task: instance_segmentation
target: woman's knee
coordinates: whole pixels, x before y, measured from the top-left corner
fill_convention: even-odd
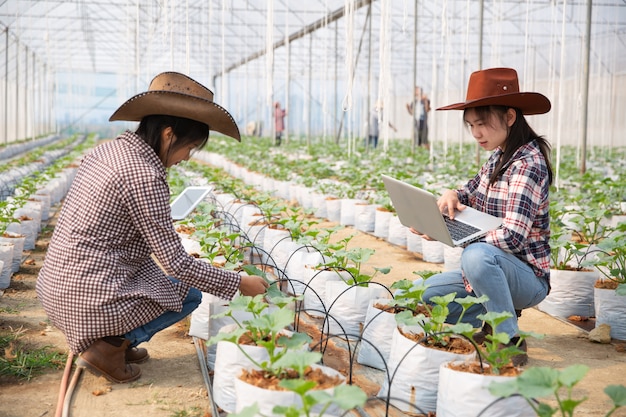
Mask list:
[[[461,256],[461,262],[462,268],[466,276],[476,275],[480,275],[485,268],[494,265],[496,261],[495,258],[495,254],[493,251],[494,247],[486,243],[478,242],[480,243],[475,243],[465,248]]]
[[[192,287],[189,291],[185,300],[185,304],[191,305],[194,306],[194,309],[198,307],[200,304],[202,300],[202,292],[197,289]]]

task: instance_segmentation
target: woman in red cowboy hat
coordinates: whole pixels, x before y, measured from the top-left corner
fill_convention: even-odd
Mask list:
[[[511,317],[498,326],[497,331],[507,333],[511,339],[510,345],[517,345],[522,352],[513,358],[513,365],[522,366],[528,361],[525,341],[519,341],[518,314],[524,309],[536,305],[545,298],[549,291],[550,248],[549,243],[549,188],[553,176],[550,161],[550,144],[529,126],[524,116],[547,113],[551,107],[550,101],[540,93],[520,92],[516,70],[508,68],[493,68],[474,72],[469,79],[466,101],[442,107],[436,110],[463,110],[464,120],[476,141],[484,149],[493,153],[477,174],[460,189],[445,191],[438,200],[439,209],[453,219],[456,211],[469,206],[503,219],[501,227],[488,233],[483,239],[466,247],[462,254],[460,270],[449,271],[430,277],[427,281],[426,299],[455,292],[457,297],[486,295],[489,300],[468,310],[463,319],[478,327],[483,323],[476,316],[486,312],[511,312]],[[462,308],[454,302],[450,307],[450,320],[456,322]],[[476,338],[479,344],[490,330],[486,324]]]
[[[64,203],[37,282],[37,294],[52,323],[64,332],[71,351],[80,355],[76,363],[119,384],[140,378],[141,370],[136,364],[149,359],[148,351],[136,345],[149,340],[156,333],[183,319],[200,304],[202,290],[230,300],[238,290],[245,295],[256,295],[265,292],[267,283],[259,276],[241,276],[237,273],[216,268],[187,254],[174,229],[169,203],[170,193],[165,169],[189,159],[191,151],[204,147],[211,129],[240,140],[238,128],[230,114],[213,101],[213,92],[183,74],[167,72],[155,76],[148,90],[129,99],[111,116],[110,120],[139,121],[136,132],[127,131],[114,140],[97,147],[84,158]],[[159,264],[151,258],[153,253]]]

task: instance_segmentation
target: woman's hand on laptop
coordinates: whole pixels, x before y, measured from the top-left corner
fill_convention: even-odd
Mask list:
[[[409,229],[410,232],[420,236],[423,239],[431,241],[434,240],[427,235],[423,234],[420,232],[411,227]]]
[[[454,190],[446,190],[440,197],[437,201],[437,204],[442,214],[447,215],[450,219],[454,219],[454,214],[456,210],[462,211],[467,207],[459,201],[457,192]]]

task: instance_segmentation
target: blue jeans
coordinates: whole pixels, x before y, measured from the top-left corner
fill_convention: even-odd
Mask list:
[[[424,300],[428,301],[432,296],[442,296],[456,291],[456,298],[462,298],[469,295],[479,297],[485,294],[490,300],[482,304],[473,306],[467,309],[462,321],[470,323],[475,327],[482,327],[482,322],[476,316],[489,311],[498,312],[510,312],[513,317],[502,322],[495,330],[499,332],[505,332],[511,337],[518,335],[518,324],[515,310],[522,310],[536,305],[546,297],[548,290],[548,284],[545,279],[537,277],[530,266],[513,255],[489,244],[480,242],[469,245],[463,252],[461,259],[461,268],[473,290],[471,293],[467,291],[464,284],[461,270],[446,271],[428,278],[424,283],[428,286],[424,295]],[[450,311],[447,322],[456,323],[462,311],[461,305],[453,302],[448,307]],[[417,283],[423,281],[420,279],[415,281]]]
[[[123,338],[130,340],[129,347],[135,347],[141,343],[149,341],[155,334],[178,322],[193,312],[199,305],[202,299],[202,292],[195,288],[190,288],[186,297],[183,301],[183,306],[181,312],[167,311],[155,319],[145,324],[126,333]],[[175,282],[179,281],[172,277],[168,277]]]

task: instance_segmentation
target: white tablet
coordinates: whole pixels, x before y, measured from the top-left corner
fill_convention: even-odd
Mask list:
[[[175,199],[171,204],[171,212],[173,220],[182,220],[202,201],[213,188],[212,186],[191,186],[184,189]]]

